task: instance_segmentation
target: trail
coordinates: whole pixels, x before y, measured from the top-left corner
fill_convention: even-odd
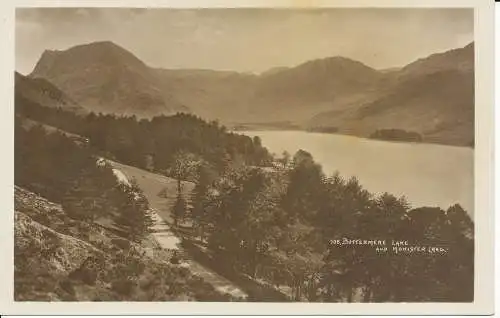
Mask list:
[[[113,168],[124,174],[128,180],[135,179],[147,198],[153,211],[153,219],[155,223],[153,227],[153,236],[162,248],[172,250],[179,250],[186,260],[186,264],[190,269],[192,273],[202,278],[220,292],[229,294],[235,297],[247,298],[249,296],[232,282],[204,266],[193,260],[188,253],[184,251],[180,245],[181,241],[171,230],[169,224],[173,224],[173,219],[170,210],[176,197],[177,180],[153,173],[134,167],[106,160],[111,164]],[[186,198],[195,185],[189,182],[182,182],[182,191]],[[166,196],[158,195],[166,188]]]

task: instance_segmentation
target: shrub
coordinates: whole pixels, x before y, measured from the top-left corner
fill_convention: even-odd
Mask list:
[[[111,289],[117,293],[124,296],[130,296],[134,290],[137,284],[134,281],[127,279],[123,280],[117,280],[113,281],[111,285]]]
[[[69,273],[69,278],[82,281],[84,283],[88,285],[95,285],[97,278],[98,274],[96,270],[94,270],[87,268],[79,268]]]
[[[130,248],[131,244],[131,243],[129,240],[121,238],[113,238],[111,241],[112,244],[118,246],[120,249],[125,250]]]
[[[60,288],[65,292],[74,297],[75,296],[75,292],[73,284],[70,279],[64,279],[66,280],[62,280],[59,284]]]

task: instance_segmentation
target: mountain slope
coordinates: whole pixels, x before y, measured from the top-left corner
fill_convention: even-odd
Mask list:
[[[386,80],[388,85],[384,89],[379,91],[378,96],[347,111],[332,110],[320,113],[312,118],[309,123],[309,127],[337,127],[339,133],[345,133],[362,136],[368,136],[375,131],[381,129],[400,129],[417,132],[424,136],[424,141],[464,146],[474,145],[474,47],[472,43],[465,47],[434,55],[417,61],[397,71],[389,73]]]
[[[60,108],[68,111],[72,111],[78,113],[85,113],[85,109],[82,107],[66,94],[46,79],[42,78],[29,78],[15,71],[15,95],[16,101],[27,100],[38,104],[42,106],[49,107]]]
[[[470,72],[474,70],[474,43],[471,43],[464,47],[455,49],[440,53],[437,53],[421,59],[409,64],[400,70],[398,75],[401,77],[406,76],[410,77],[435,73],[436,72],[450,70],[455,70],[463,72]]]
[[[170,91],[181,103],[188,106],[195,114],[210,120],[219,120],[224,122],[231,121],[245,115],[242,111],[243,104],[252,97],[253,88],[257,79],[255,75],[233,72],[202,70],[181,70],[153,69],[160,81],[162,89]]]
[[[252,112],[265,114],[266,118],[273,120],[284,120],[299,121],[306,117],[310,117],[319,112],[328,109],[345,109],[374,92],[384,79],[383,75],[377,71],[359,62],[341,57],[333,57],[310,61],[293,68],[279,70],[267,74],[265,73],[260,77],[255,90],[251,107]]]
[[[87,109],[94,112],[113,113],[123,115],[130,115],[134,114],[141,117],[146,117],[159,114],[171,114],[181,111],[187,112],[188,109],[175,100],[166,90],[160,88],[159,81],[151,69],[131,53],[112,42],[105,41],[76,46],[64,51],[45,51],[29,77],[36,78],[45,78],[52,82]]]
[[[382,83],[384,76],[377,71],[359,62],[340,57],[333,57],[306,62],[296,67],[288,68],[282,67],[272,69],[259,75],[244,74],[233,72],[207,71],[201,70],[174,70],[156,69],[157,73],[161,79],[165,89],[170,89],[173,95],[191,108],[193,112],[205,118],[221,120],[226,123],[285,121],[300,121],[321,111],[327,110],[333,107],[344,108],[348,107],[371,92]]]

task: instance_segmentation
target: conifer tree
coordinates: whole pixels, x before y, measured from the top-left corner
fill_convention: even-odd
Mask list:
[[[187,204],[181,192],[179,192],[176,198],[174,205],[172,209],[172,212],[174,220],[174,226],[178,228],[179,221],[183,219],[185,217],[187,209]]]
[[[127,186],[122,187],[123,194],[122,201],[118,210],[119,214],[117,219],[117,223],[125,227],[126,227],[129,238],[134,241],[139,241],[150,232],[151,226],[154,224],[148,202],[146,198],[136,183],[132,181],[131,187]]]

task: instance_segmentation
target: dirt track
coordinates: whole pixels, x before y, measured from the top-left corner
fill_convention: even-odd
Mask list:
[[[177,180],[153,173],[134,167],[114,162],[109,161],[115,169],[117,169],[124,173],[128,179],[135,179],[147,198],[151,207],[157,214],[160,218],[155,217],[154,236],[163,248],[171,249],[181,241],[171,232],[169,224],[174,223],[170,211],[176,196]],[[232,282],[204,266],[194,261],[190,258],[188,253],[182,253],[188,258],[187,262],[191,271],[195,274],[201,277],[207,282],[211,284],[218,290],[223,293],[228,293],[235,297],[241,297],[246,298],[248,295]],[[183,193],[187,199],[190,193],[195,185],[189,182],[182,182],[182,187]],[[166,198],[158,195],[165,187],[167,191]]]

